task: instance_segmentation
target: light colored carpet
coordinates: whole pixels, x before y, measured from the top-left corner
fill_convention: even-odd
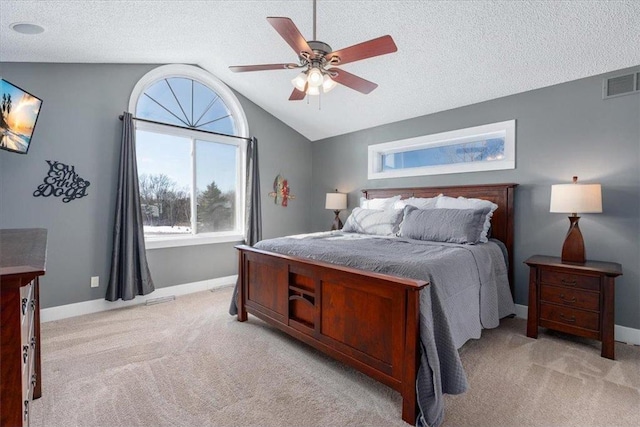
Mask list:
[[[32,404],[31,427],[212,426],[407,426],[401,419],[401,400],[398,393],[288,337],[251,316],[249,322],[240,323],[227,314],[231,288],[178,297],[176,301],[150,306],[138,306],[42,324],[43,397]],[[538,341],[524,337],[525,321],[506,318],[498,329],[484,331],[481,340],[467,342],[460,352],[472,387],[463,395],[447,397],[446,426],[571,426],[638,425],[640,421],[640,348],[616,343],[617,361],[599,358],[599,343],[552,333],[541,333]]]

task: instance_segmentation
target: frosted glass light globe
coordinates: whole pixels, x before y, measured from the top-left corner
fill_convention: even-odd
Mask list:
[[[301,73],[293,79],[291,81],[295,88],[299,90],[300,91],[304,91],[307,80],[307,76],[305,73]]]
[[[312,68],[308,73],[307,79],[309,86],[313,87],[317,87],[321,86],[324,80],[322,73],[319,69],[315,68]]]
[[[325,75],[324,78],[323,85],[322,83],[323,92],[326,93],[330,91],[334,88],[336,87],[337,83],[333,80],[331,79],[329,75]]]

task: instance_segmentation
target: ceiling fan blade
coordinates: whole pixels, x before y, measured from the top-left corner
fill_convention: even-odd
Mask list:
[[[281,64],[267,64],[257,65],[235,66],[230,66],[229,69],[233,72],[241,72],[260,71],[267,70],[290,69],[297,68],[301,67],[297,64],[289,63],[283,63]]]
[[[301,52],[306,52],[309,54],[309,58],[314,59],[315,55],[313,51],[310,47],[307,42],[291,19],[286,17],[267,17],[268,21],[287,43],[291,46],[298,56],[300,56]]]
[[[290,101],[297,101],[305,99],[306,93],[302,91],[300,91],[296,88],[294,88],[289,98]]]
[[[339,83],[364,94],[368,94],[379,86],[377,84],[340,69],[336,68],[329,69],[331,77],[335,82]]]
[[[301,91],[296,88],[295,87],[289,98],[290,101],[297,101],[302,100],[305,98],[307,85],[305,83],[305,91]]]
[[[381,37],[364,42],[329,53],[325,57],[329,62],[332,57],[339,57],[340,61],[336,64],[342,65],[347,63],[395,52],[397,51],[397,46],[390,35],[386,35]]]

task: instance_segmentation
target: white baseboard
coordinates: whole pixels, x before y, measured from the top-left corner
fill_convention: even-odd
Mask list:
[[[515,304],[516,316],[517,318],[521,318],[526,320],[528,317],[528,306],[525,305]]]
[[[617,341],[623,342],[629,344],[636,345],[640,345],[640,329],[636,329],[623,326],[619,325],[615,325],[614,334],[616,342]]]
[[[40,310],[41,322],[48,322],[76,316],[143,304],[148,300],[171,296],[176,296],[233,285],[236,283],[237,275],[218,278],[167,287],[157,289],[148,295],[138,296],[132,300],[124,301],[120,300],[113,302],[102,299],[88,301],[43,309]]]
[[[614,336],[615,341],[617,341],[633,345],[640,345],[640,329],[636,329],[623,326],[619,325],[614,325]],[[517,304],[515,305],[516,313],[516,317],[521,318],[526,320],[528,316],[528,306]]]

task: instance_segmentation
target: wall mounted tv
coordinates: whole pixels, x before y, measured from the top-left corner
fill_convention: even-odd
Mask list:
[[[23,154],[27,153],[40,110],[42,104],[42,100],[7,81],[0,78],[0,148],[6,150]]]

